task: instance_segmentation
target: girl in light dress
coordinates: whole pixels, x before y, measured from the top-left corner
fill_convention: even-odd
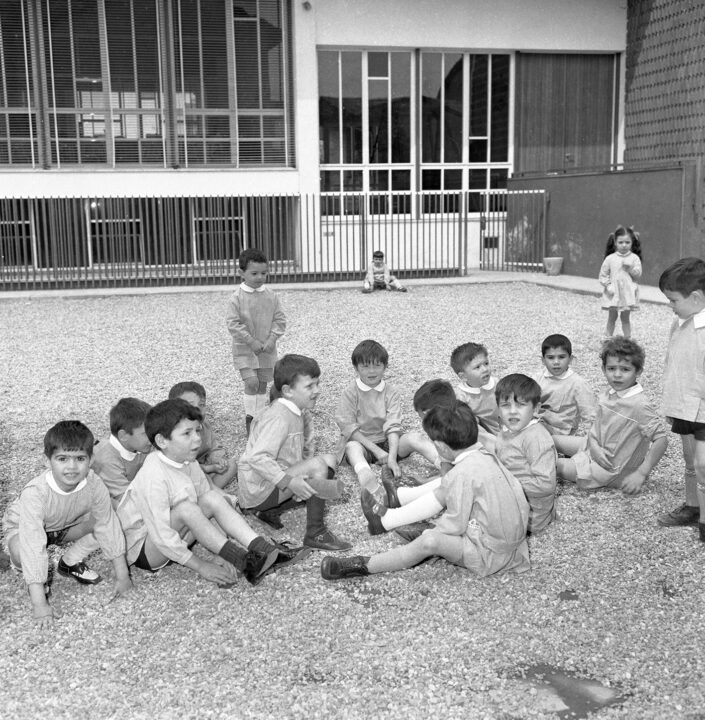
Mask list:
[[[608,337],[613,335],[618,314],[620,316],[624,338],[629,338],[631,334],[630,312],[639,308],[639,290],[636,280],[642,276],[641,247],[638,233],[631,227],[626,228],[620,225],[608,238],[604,261],[599,272],[599,281],[603,287],[602,300],[602,307],[608,311],[608,316],[605,334]]]

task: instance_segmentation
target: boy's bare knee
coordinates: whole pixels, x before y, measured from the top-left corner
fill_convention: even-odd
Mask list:
[[[419,537],[417,541],[421,550],[422,550],[429,555],[437,554],[438,547],[437,536],[437,532],[424,532]]]
[[[204,511],[198,506],[200,505],[189,500],[184,500],[176,504],[172,509],[172,516],[176,518],[179,521],[185,524],[194,519],[198,514],[202,515]]]
[[[245,392],[246,394],[255,395],[258,393],[260,383],[257,377],[250,377],[243,379]]]

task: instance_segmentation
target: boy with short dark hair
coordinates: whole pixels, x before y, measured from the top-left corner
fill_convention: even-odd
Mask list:
[[[681,436],[685,468],[685,503],[674,510],[658,517],[658,524],[667,527],[698,525],[700,541],[705,541],[705,376],[702,369],[705,364],[705,261],[699,258],[690,257],[678,260],[664,271],[659,280],[659,288],[665,294],[676,317],[671,328],[664,371],[663,392],[663,411],[671,423],[671,431]]]
[[[217,488],[224,488],[235,479],[237,472],[237,463],[235,458],[228,459],[224,448],[217,442],[210,421],[206,415],[206,391],[203,385],[194,381],[184,381],[173,385],[168,394],[169,399],[181,398],[199,409],[203,416],[201,427],[201,447],[198,454],[197,459],[202,469]]]
[[[331,454],[313,456],[313,427],[309,412],[314,408],[319,394],[320,367],[314,359],[302,355],[286,354],[276,364],[274,370],[274,384],[279,396],[261,413],[254,419],[246,448],[240,459],[238,471],[238,494],[241,507],[255,513],[262,519],[271,524],[276,521],[281,528],[278,516],[298,500],[306,501],[307,511],[306,531],[303,542],[304,546],[332,551],[350,549],[351,545],[335,536],[326,526],[324,520],[326,499],[340,498],[343,488],[342,482],[335,480],[335,457]]]
[[[232,343],[234,363],[242,378],[244,385],[245,425],[248,435],[253,416],[267,405],[267,385],[272,379],[273,368],[277,358],[277,341],[285,333],[286,321],[278,296],[265,285],[268,272],[268,259],[260,250],[249,248],[241,253],[238,259],[239,266],[238,273],[242,281],[229,300],[226,318],[227,327],[233,339]]]
[[[646,397],[638,380],[643,370],[645,355],[643,350],[635,341],[622,337],[611,337],[604,342],[600,355],[603,372],[610,388],[599,393],[596,417],[587,437],[552,436],[557,450],[569,458],[557,460],[557,473],[560,478],[577,484],[579,488],[588,490],[606,487],[619,489],[626,494],[635,494],[640,491],[649,474],[661,459],[667,447],[667,433],[661,418]]]
[[[252,584],[273,565],[283,559],[276,547],[252,530],[221,490],[213,487],[196,461],[201,442],[200,431],[202,416],[198,408],[181,399],[169,399],[156,404],[146,416],[145,430],[156,451],[149,454],[143,466],[127,490],[118,508],[118,514],[126,536],[128,562],[148,572],[155,572],[173,562],[181,564],[221,587],[229,587],[236,579],[236,568]],[[192,553],[190,545],[196,540],[219,558],[216,562],[204,560]]]
[[[356,556],[345,558],[325,557],[320,565],[323,579],[333,580],[410,568],[430,556],[440,556],[452,563],[466,568],[480,577],[512,571],[521,572],[530,569],[528,550],[525,538],[529,507],[519,483],[496,458],[477,442],[477,425],[472,410],[460,403],[453,407],[439,407],[431,410],[424,418],[423,427],[436,446],[441,457],[454,465],[431,493],[440,509],[446,509],[433,528],[427,529],[408,544],[371,557]]]
[[[541,400],[539,416],[551,434],[564,435],[575,435],[582,421],[587,425],[591,424],[595,416],[596,408],[595,397],[585,380],[570,367],[573,358],[571,341],[563,334],[552,334],[545,338],[542,344],[542,359],[545,369],[535,378],[541,389]]]
[[[376,289],[396,290],[402,292],[408,292],[391,272],[384,260],[384,253],[380,250],[373,251],[372,261],[368,267],[366,273],[363,283],[362,293],[367,294],[372,292]]]
[[[542,392],[537,382],[523,374],[511,374],[502,378],[496,385],[495,393],[503,429],[497,437],[495,451],[498,458],[519,482],[524,491],[530,506],[528,531],[534,535],[542,531],[556,518],[555,504],[556,482],[556,450],[550,434],[536,416]]]
[[[45,587],[48,577],[48,545],[74,542],[58,562],[58,574],[73,578],[81,584],[97,584],[102,578],[82,562],[87,553],[82,543],[87,537],[92,545],[94,535],[105,555],[112,562],[115,574],[114,595],[123,595],[132,588],[125,556],[125,542],[120,524],[111,504],[107,488],[90,468],[94,439],[90,430],[80,421],[62,421],[51,427],[44,437],[44,448],[48,469],[25,486],[17,499],[8,506],[3,517],[5,542],[13,565],[22,571],[29,592],[34,617],[42,628],[51,627],[54,613],[48,602]]]

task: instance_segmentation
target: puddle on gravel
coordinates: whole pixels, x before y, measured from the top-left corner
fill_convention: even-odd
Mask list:
[[[558,717],[573,720],[587,718],[588,714],[607,706],[622,704],[626,699],[617,688],[606,686],[595,680],[578,677],[575,673],[545,664],[540,664],[523,669],[511,678],[515,682],[525,687],[533,696],[533,704],[538,705],[542,711],[556,713]]]

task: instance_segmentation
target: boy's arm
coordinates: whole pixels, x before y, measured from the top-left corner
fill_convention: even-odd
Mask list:
[[[575,400],[581,420],[587,425],[591,425],[595,418],[597,409],[597,404],[595,396],[586,382],[583,378],[579,378],[576,383]]]
[[[33,610],[32,611],[33,618],[37,621],[40,630],[50,629],[53,625],[53,611],[48,602],[45,592],[44,583],[32,583],[28,585],[28,590]]]
[[[338,403],[335,414],[334,419],[340,430],[342,436],[345,441],[352,440],[363,441],[358,437],[352,437],[356,432],[359,436],[359,424],[357,418],[357,394],[354,384],[349,384],[344,390]]]
[[[248,454],[247,459],[251,469],[264,479],[281,489],[286,489],[291,482],[291,478],[277,461],[283,444],[288,435],[289,429],[287,423],[281,418],[272,414],[265,414],[258,420],[257,438]]]
[[[461,536],[465,534],[467,530],[473,504],[475,498],[471,481],[459,474],[452,476],[452,482],[444,483],[445,491],[445,497],[441,500],[437,491],[436,498],[446,506],[446,511],[434,522],[436,529],[448,535]]]
[[[546,429],[542,427],[540,432],[535,432],[525,438],[521,444],[530,470],[530,476],[521,478],[520,483],[526,494],[538,497],[545,496],[555,493],[556,483],[556,449],[553,439]]]
[[[131,579],[125,557],[126,556],[122,555],[112,560],[113,569],[115,574],[115,580],[113,592],[110,599],[111,601],[119,596],[123,596],[133,589],[133,584]]]
[[[229,331],[234,340],[244,343],[256,354],[262,351],[263,344],[251,335],[245,323],[241,318],[239,293],[235,292],[229,301],[226,317],[226,324]]]
[[[632,253],[633,256],[632,261],[626,268],[629,274],[632,278],[637,279],[642,276],[642,265],[641,261],[639,257]]]
[[[272,292],[274,305],[272,323],[267,339],[264,344],[263,348],[264,352],[273,352],[278,338],[284,334],[286,326],[286,319],[278,296]]]
[[[389,451],[387,461],[387,465],[392,471],[395,477],[400,477],[401,473],[397,461],[398,449],[400,437],[400,432],[390,432],[387,436]]]
[[[100,478],[111,496],[117,504],[122,498],[130,482],[127,477],[124,464],[119,456],[111,456],[103,459],[98,466],[94,466],[94,470]]]
[[[667,449],[668,441],[667,435],[656,439],[651,445],[643,462],[638,468],[623,479],[622,484],[622,491],[626,494],[637,494],[641,489],[651,471],[656,466]]]
[[[48,576],[48,556],[46,544],[47,538],[44,523],[45,511],[44,504],[41,494],[36,487],[25,487],[19,498],[18,547],[24,580],[27,585],[38,584],[43,588]]]
[[[384,267],[384,282],[386,286],[389,286],[391,281],[391,272],[388,265],[385,262]]]
[[[611,283],[611,276],[610,269],[609,256],[604,259],[601,267],[598,278],[600,283],[607,289]]]
[[[116,558],[123,557],[126,550],[125,539],[121,524],[112,506],[108,492],[104,485],[96,475],[93,478],[89,477],[92,489],[91,508],[90,512],[95,521],[93,533],[107,559],[112,561]]]

